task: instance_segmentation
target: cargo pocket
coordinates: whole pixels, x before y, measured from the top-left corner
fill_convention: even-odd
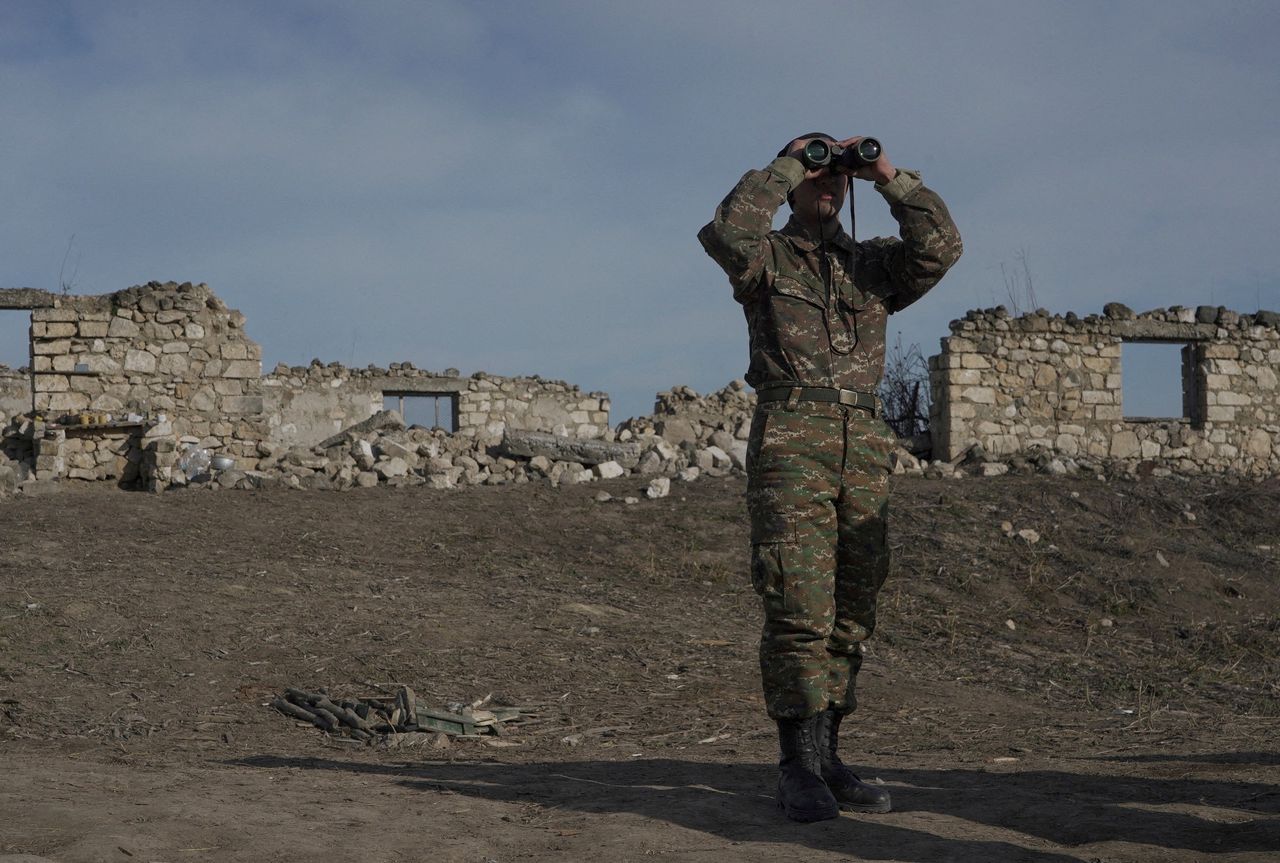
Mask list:
[[[783,593],[783,577],[782,548],[785,543],[775,541],[752,544],[751,576],[752,585],[757,594],[763,597],[781,598]]]

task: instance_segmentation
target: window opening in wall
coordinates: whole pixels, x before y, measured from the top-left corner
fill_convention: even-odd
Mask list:
[[[0,365],[15,369],[30,366],[30,337],[31,315],[30,311],[6,310],[0,312]]]
[[[1124,341],[1121,348],[1122,392],[1123,417],[1127,421],[1160,420],[1194,420],[1196,413],[1195,345],[1181,342],[1138,342]]]
[[[428,393],[383,391],[383,410],[397,410],[409,426],[417,425],[427,428],[441,428],[450,433],[457,432],[457,416],[458,398],[456,393]]]

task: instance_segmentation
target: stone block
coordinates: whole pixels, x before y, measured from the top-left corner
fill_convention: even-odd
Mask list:
[[[227,360],[241,360],[248,359],[248,353],[246,345],[241,342],[224,342],[219,346],[219,350],[221,358]]]
[[[1206,420],[1213,422],[1234,422],[1235,418],[1235,407],[1230,407],[1213,405],[1208,407],[1206,411]]]
[[[996,399],[994,389],[987,387],[969,387],[960,391],[960,398],[979,404],[995,404]]]
[[[89,406],[90,400],[88,396],[82,393],[72,392],[50,393],[48,404],[48,410],[73,412],[87,410]]]
[[[130,320],[122,317],[114,317],[108,325],[108,329],[107,336],[111,338],[135,338],[140,335],[140,329],[137,324]]]
[[[624,475],[626,471],[617,461],[608,461],[595,465],[592,469],[596,476],[601,479],[612,479],[620,477]]]
[[[156,357],[147,351],[134,349],[127,351],[124,365],[125,371],[143,374],[153,374],[156,370]]]
[[[229,416],[252,416],[261,414],[264,410],[263,396],[258,395],[250,395],[246,396],[226,396],[222,398],[222,412]]]
[[[121,369],[120,363],[109,355],[100,353],[86,354],[80,359],[87,367],[89,371],[109,375],[117,374]]]
[[[88,338],[104,338],[108,336],[109,327],[109,323],[105,321],[80,321],[78,327],[78,333],[81,337]]]
[[[647,498],[656,499],[666,497],[670,492],[670,486],[671,480],[667,477],[656,477],[647,485],[645,492]]]
[[[1137,457],[1141,450],[1141,445],[1134,431],[1125,430],[1115,434],[1111,437],[1109,452],[1110,457],[1123,459]]]
[[[1277,388],[1278,380],[1276,372],[1271,368],[1267,366],[1250,366],[1244,370],[1252,378],[1260,389],[1269,391]]]
[[[166,354],[160,357],[158,365],[158,372],[169,377],[181,377],[186,375],[189,367],[187,359],[184,354]]]
[[[191,409],[202,412],[207,413],[214,411],[217,407],[216,396],[205,387],[193,393],[188,399],[188,405]]]
[[[1243,450],[1246,455],[1260,459],[1270,458],[1273,450],[1273,441],[1271,435],[1263,429],[1254,429],[1248,434],[1243,443]]]
[[[71,346],[70,339],[60,339],[56,340],[35,340],[32,344],[32,351],[33,355],[52,355],[65,354],[69,353]]]
[[[234,360],[226,362],[222,377],[243,379],[250,378],[256,378],[261,376],[261,367],[259,362],[248,360]]]
[[[185,354],[190,352],[190,344],[184,341],[176,340],[165,343],[162,348],[162,354]]]
[[[36,389],[40,391],[53,393],[58,392],[65,392],[70,389],[68,377],[60,375],[42,375],[35,378],[36,384]]]

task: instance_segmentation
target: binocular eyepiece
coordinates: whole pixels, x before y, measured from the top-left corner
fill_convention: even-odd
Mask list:
[[[804,147],[800,154],[800,160],[807,170],[842,167],[852,171],[874,163],[881,156],[882,148],[878,140],[870,137],[863,137],[852,147],[844,148],[837,144],[820,138],[810,140]]]

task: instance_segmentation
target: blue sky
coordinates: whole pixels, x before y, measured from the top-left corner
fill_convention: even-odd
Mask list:
[[[1269,2],[727,2],[301,2],[5,2],[0,3],[0,105],[2,286],[58,289],[60,272],[77,293],[106,293],[153,279],[204,281],[246,316],[268,366],[334,360],[359,365],[410,360],[421,368],[541,374],[612,393],[615,420],[650,411],[654,392],[683,382],[707,392],[746,371],[745,325],[723,277],[698,246],[694,234],[745,169],[763,166],[791,135],[811,129],[878,136],[897,165],[917,168],[948,203],[966,240],[966,256],[930,296],[890,321],[893,333],[933,354],[948,322],[968,309],[1009,302],[1004,276],[1025,257],[1041,307],[1091,314],[1113,299],[1142,310],[1178,304],[1280,309],[1275,233],[1280,224],[1280,5]],[[857,196],[859,237],[895,232],[886,206],[866,185]],[[0,362],[25,362],[25,316],[0,311]]]

